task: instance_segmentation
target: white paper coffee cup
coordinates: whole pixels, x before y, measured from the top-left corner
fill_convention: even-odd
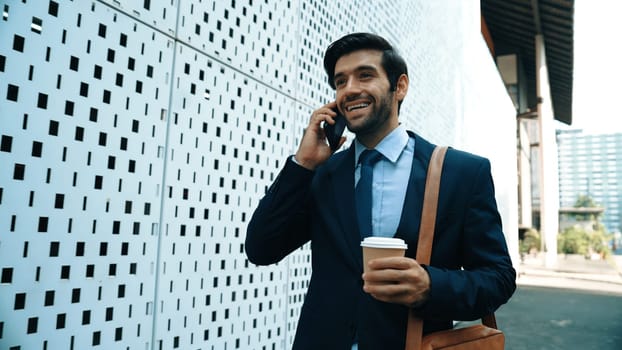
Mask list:
[[[371,236],[373,237],[366,237],[361,243],[363,254],[364,271],[367,272],[368,268],[368,261],[373,259],[387,257],[403,257],[407,248],[407,244],[402,239],[396,238]]]

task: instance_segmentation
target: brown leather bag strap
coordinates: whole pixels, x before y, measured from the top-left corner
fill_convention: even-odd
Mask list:
[[[423,321],[420,319],[414,316],[413,312],[410,309],[408,315],[407,332],[406,337],[405,350],[420,350],[422,345],[423,325]]]
[[[417,262],[420,264],[429,265],[431,257],[432,244],[433,240],[439,192],[442,167],[447,147],[436,147],[433,151],[427,171],[423,204],[416,257]],[[417,350],[421,349],[423,330],[423,320],[414,316],[413,312],[409,310],[407,331],[406,338],[406,350]]]
[[[433,152],[428,166],[426,180],[418,242],[416,257],[417,263],[425,265],[429,265],[431,257],[432,245],[434,234],[435,225],[442,167],[447,147],[436,147]]]
[[[427,171],[423,205],[417,250],[416,255],[416,259],[419,264],[429,265],[431,258],[432,245],[433,241],[440,184],[443,163],[447,147],[436,147],[433,151]],[[416,317],[412,311],[409,311],[406,339],[406,350],[418,350],[421,348],[423,333],[423,320]],[[497,328],[494,313],[483,318],[482,319],[483,324],[492,328]]]
[[[491,328],[498,329],[496,321],[496,318],[494,313],[487,315],[482,318],[482,323],[486,326]]]

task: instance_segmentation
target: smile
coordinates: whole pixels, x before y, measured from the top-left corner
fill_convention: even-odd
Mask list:
[[[353,105],[346,108],[347,111],[351,111],[369,106],[369,103],[361,103],[359,104]]]

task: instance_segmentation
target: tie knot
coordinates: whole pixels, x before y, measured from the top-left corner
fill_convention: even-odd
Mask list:
[[[367,150],[363,151],[360,156],[359,159],[359,163],[363,166],[372,166],[376,163],[383,157],[381,153],[374,149],[369,150],[368,148]]]

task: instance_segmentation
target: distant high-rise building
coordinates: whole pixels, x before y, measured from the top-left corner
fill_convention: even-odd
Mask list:
[[[602,206],[605,210],[601,221],[609,232],[620,232],[622,228],[622,133],[604,134],[587,134],[580,130],[557,130],[558,151],[560,207],[570,207],[574,206],[579,196],[584,195],[589,196],[597,205]]]

